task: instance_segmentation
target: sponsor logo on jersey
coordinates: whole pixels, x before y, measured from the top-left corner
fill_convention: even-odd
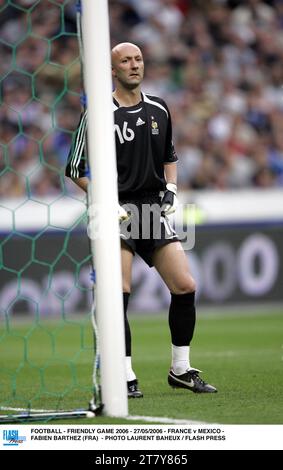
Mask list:
[[[136,126],[140,126],[144,124],[145,124],[145,120],[144,122],[140,117],[137,119]]]

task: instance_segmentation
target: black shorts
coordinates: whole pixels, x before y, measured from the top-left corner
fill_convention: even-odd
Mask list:
[[[155,249],[165,245],[179,240],[175,231],[172,227],[168,218],[162,214],[160,205],[161,197],[158,194],[154,195],[146,196],[133,200],[120,200],[120,204],[131,214],[129,220],[125,221],[120,224],[120,237],[131,250],[133,254],[138,253],[141,258],[151,267],[154,265],[152,260]]]

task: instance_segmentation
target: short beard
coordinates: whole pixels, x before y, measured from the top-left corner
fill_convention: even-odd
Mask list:
[[[118,80],[124,88],[129,90],[133,90],[139,87],[142,81],[143,76],[139,81],[138,83],[126,82],[127,81]]]
[[[140,83],[136,84],[128,83],[122,83],[122,84],[124,88],[129,90],[133,90],[139,87],[140,85]]]

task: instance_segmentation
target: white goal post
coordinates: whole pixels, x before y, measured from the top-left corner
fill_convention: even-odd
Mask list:
[[[99,228],[99,235],[92,240],[92,253],[95,254],[97,322],[98,323],[101,367],[101,388],[105,414],[109,416],[126,416],[128,412],[125,365],[125,347],[123,314],[120,242],[119,234],[116,154],[114,132],[109,27],[108,0],[82,0],[82,27],[84,51],[84,78],[87,97],[88,121],[88,152],[90,169],[92,177],[90,187],[90,200],[95,202],[97,209],[94,228],[94,219],[90,217],[91,232],[95,234],[95,226]]]

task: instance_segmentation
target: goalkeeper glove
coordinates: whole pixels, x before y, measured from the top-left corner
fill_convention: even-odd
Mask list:
[[[167,183],[165,192],[161,202],[161,210],[164,215],[168,215],[173,214],[176,210],[178,206],[177,191],[177,185],[172,183]]]
[[[129,215],[127,212],[122,206],[118,205],[118,217],[119,223],[120,223],[129,219],[130,216]]]

